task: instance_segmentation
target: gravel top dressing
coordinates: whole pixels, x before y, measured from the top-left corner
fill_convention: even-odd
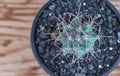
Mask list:
[[[47,6],[44,10],[41,10],[41,15],[40,15],[36,25],[35,32],[35,46],[39,55],[39,57],[49,70],[50,69],[57,76],[102,76],[105,72],[109,70],[118,59],[120,55],[120,21],[119,21],[117,16],[113,10],[106,4],[105,0],[53,0],[53,2]]]

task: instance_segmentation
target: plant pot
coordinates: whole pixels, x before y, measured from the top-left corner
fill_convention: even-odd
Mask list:
[[[49,0],[47,4],[46,3],[38,13],[34,21],[31,32],[31,46],[35,57],[38,62],[43,69],[51,76],[106,76],[113,71],[120,61],[120,14],[108,0],[75,0],[77,1],[72,0],[66,1],[68,0]],[[78,46],[76,45],[79,44]]]

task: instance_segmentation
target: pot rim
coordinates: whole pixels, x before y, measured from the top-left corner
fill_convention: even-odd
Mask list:
[[[38,54],[37,50],[36,52],[37,49],[35,47],[35,31],[36,25],[41,14],[42,14],[41,11],[45,9],[49,4],[51,4],[52,1],[55,1],[53,0],[49,0],[39,11],[36,16],[33,23],[31,31],[31,37],[30,38],[32,39],[30,39],[33,55],[34,53],[34,56],[38,63],[42,68],[43,70],[44,68],[44,72],[45,71],[51,76],[56,76],[52,71],[48,69],[46,65],[42,62],[42,60]]]
[[[49,0],[39,11],[34,20],[31,31],[31,35],[30,39],[33,55],[34,53],[34,56],[38,63],[42,68],[43,70],[44,68],[44,72],[45,71],[51,76],[58,76],[55,74],[49,69],[47,67],[42,61],[42,60],[38,54],[36,50],[37,50],[35,47],[35,31],[36,25],[41,14],[42,14],[41,11],[43,10],[53,2],[55,0]],[[102,74],[100,75],[103,76],[108,76],[108,74],[109,74],[117,67],[120,62],[120,55],[119,57],[110,68],[111,69],[107,70]],[[112,11],[113,9],[113,11],[117,16],[117,17],[120,22],[120,14],[116,8],[107,0],[104,0],[108,6],[109,6]]]

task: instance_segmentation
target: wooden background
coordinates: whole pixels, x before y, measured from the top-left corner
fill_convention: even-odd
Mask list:
[[[30,34],[31,28],[34,18],[39,10],[48,0],[0,0],[0,76],[50,76],[41,69],[34,58],[30,45]],[[110,76],[120,76],[120,66],[118,66],[111,74]],[[120,13],[120,0],[110,0],[116,7],[119,11]]]

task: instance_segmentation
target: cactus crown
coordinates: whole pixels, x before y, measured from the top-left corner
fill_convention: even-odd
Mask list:
[[[94,17],[90,16],[92,15],[80,14],[81,3],[80,2],[79,8],[77,14],[74,14],[69,12],[63,13],[63,16],[60,15],[56,16],[54,15],[58,21],[57,24],[58,22],[57,27],[57,37],[55,37],[55,42],[59,41],[62,45],[62,48],[58,47],[62,50],[63,55],[72,54],[76,56],[78,58],[80,58],[87,53],[91,53],[93,56],[94,51],[95,52],[93,47],[94,47],[95,40],[96,41],[99,37],[99,35],[93,30],[96,30],[95,26],[97,25],[98,27],[98,24],[94,21],[101,17],[101,15],[98,15]],[[69,17],[67,20],[68,15]],[[61,52],[58,54],[59,55]]]
[[[59,29],[59,35],[58,35],[56,40],[61,42],[62,44],[62,50],[64,55],[70,54],[74,54],[77,58],[81,58],[82,56],[88,52],[93,53],[94,53],[94,49],[93,48],[94,44],[98,37],[98,35],[93,31],[94,27],[93,26],[95,22],[94,23],[95,18],[91,19],[90,20],[91,16],[87,15],[85,17],[83,16],[75,16],[70,22],[66,22],[60,15],[59,17],[59,21],[61,18],[61,20],[58,26],[63,30],[61,32]],[[84,19],[86,20],[83,20]]]

